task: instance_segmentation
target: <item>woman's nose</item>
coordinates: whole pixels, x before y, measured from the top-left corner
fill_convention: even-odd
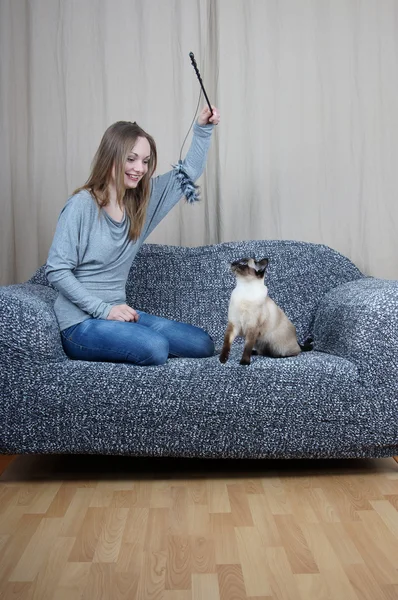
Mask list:
[[[134,164],[134,169],[135,171],[140,173],[144,172],[145,166],[143,162],[137,161],[135,165]]]

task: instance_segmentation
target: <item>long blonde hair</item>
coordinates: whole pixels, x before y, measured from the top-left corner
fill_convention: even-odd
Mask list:
[[[153,138],[134,122],[120,121],[110,126],[105,132],[93,160],[89,178],[83,186],[75,190],[74,194],[85,189],[90,192],[100,209],[109,204],[109,185],[111,178],[113,166],[115,166],[115,181],[117,200],[120,207],[124,206],[130,221],[129,238],[135,242],[140,236],[145,220],[147,207],[150,195],[150,180],[156,168],[157,162],[156,144]],[[139,137],[146,138],[150,146],[150,154],[148,170],[140,181],[135,189],[126,189],[124,183],[125,164],[128,156],[135,145]]]

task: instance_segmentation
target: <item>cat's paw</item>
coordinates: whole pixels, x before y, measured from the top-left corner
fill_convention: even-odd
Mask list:
[[[251,360],[247,359],[242,358],[240,361],[240,365],[246,365],[244,366],[250,365],[250,361]]]
[[[228,359],[228,355],[224,354],[221,354],[219,358],[219,361],[222,363],[226,363]]]

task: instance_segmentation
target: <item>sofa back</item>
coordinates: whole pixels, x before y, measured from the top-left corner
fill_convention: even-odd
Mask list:
[[[265,281],[271,298],[281,307],[296,326],[299,341],[303,341],[311,332],[312,324],[319,301],[326,292],[340,284],[363,277],[361,273],[351,261],[327,246],[295,241],[244,241],[190,248],[152,244],[144,244],[132,265],[126,287],[128,304],[135,308],[161,316],[190,323],[205,328],[219,346],[222,342],[227,322],[229,298],[235,284],[235,278],[230,269],[230,262],[244,257],[269,258]]]

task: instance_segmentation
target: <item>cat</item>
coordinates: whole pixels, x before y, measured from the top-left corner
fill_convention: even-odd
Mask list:
[[[303,350],[312,349],[308,346],[300,346],[297,341],[296,328],[283,311],[268,295],[268,290],[264,283],[265,274],[268,263],[267,257],[257,261],[253,257],[232,262],[230,266],[236,277],[236,286],[231,295],[228,313],[228,324],[225,334],[223,347],[219,359],[223,364],[228,360],[231,346],[237,336],[245,336],[245,345],[240,364],[249,366],[253,349],[257,354],[278,358],[298,355]]]

